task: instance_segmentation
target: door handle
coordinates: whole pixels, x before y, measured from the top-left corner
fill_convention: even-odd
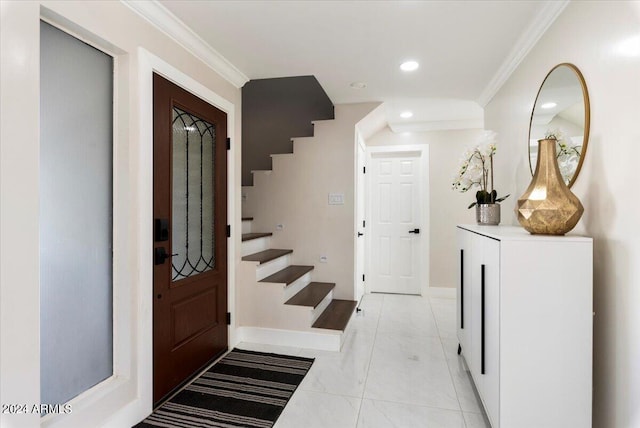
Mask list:
[[[359,232],[357,233],[357,237],[360,237],[364,235],[363,233]]]
[[[464,330],[464,251],[462,248],[460,251],[460,328]]]
[[[172,256],[172,255],[167,253],[164,247],[159,247],[154,249],[154,265],[159,265],[164,264],[164,263],[166,259]]]
[[[483,376],[485,373],[485,266],[483,263],[481,266],[481,367],[480,372]]]
[[[420,234],[418,233],[420,233],[420,229],[419,228],[415,228],[415,229],[409,231],[408,233]]]

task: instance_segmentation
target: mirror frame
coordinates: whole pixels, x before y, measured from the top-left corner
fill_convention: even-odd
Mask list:
[[[567,185],[570,189],[575,182],[581,170],[587,150],[589,138],[590,122],[590,104],[588,92],[585,80],[581,72],[574,64],[568,63],[560,63],[552,68],[547,74],[539,87],[531,112],[527,145],[527,151],[531,175],[533,176],[535,167],[531,163],[530,149],[531,133],[532,126],[535,109],[542,89],[549,76],[557,69],[564,66],[570,68],[576,75],[581,86],[584,104],[585,116],[583,142],[582,149],[579,162],[571,179]]]

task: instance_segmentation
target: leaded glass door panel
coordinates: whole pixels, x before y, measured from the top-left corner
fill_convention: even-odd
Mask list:
[[[158,75],[154,74],[154,304],[154,403],[160,401],[227,349],[227,273],[226,234],[227,190],[226,114]]]

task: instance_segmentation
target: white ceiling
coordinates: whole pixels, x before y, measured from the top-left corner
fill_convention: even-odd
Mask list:
[[[522,54],[534,43],[562,9],[558,2],[534,1],[235,1],[159,0],[160,4],[190,28],[204,41],[250,79],[308,75],[315,75],[335,104],[384,100],[388,121],[396,130],[415,129],[427,123],[462,123],[466,121],[482,119],[482,107]],[[411,73],[402,72],[398,65],[408,59],[418,60],[421,68]],[[415,115],[409,119],[399,119],[399,113],[411,109]],[[350,87],[351,82],[365,82],[367,87],[358,91]]]

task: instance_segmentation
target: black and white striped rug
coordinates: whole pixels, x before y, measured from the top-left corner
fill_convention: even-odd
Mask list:
[[[153,412],[150,416],[140,423],[135,428],[153,427],[176,428],[217,427],[247,427],[268,428],[273,426],[290,398],[312,365],[313,359],[264,353],[234,349],[212,367],[179,393]]]

